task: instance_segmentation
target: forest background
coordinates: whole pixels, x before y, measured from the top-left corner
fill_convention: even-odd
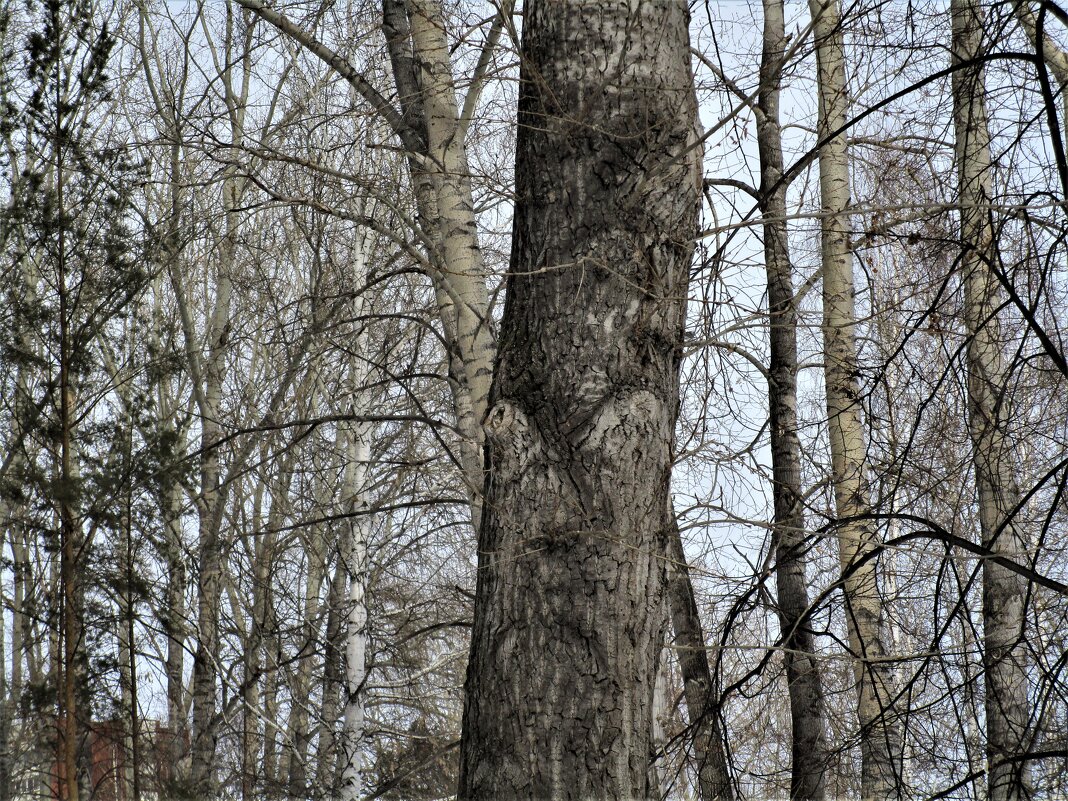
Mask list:
[[[446,798],[456,793],[484,487],[484,432],[510,258],[523,9],[504,3],[384,0],[380,3],[8,1],[0,8],[3,196],[0,325],[0,798]],[[1068,791],[1068,628],[1065,199],[1068,195],[1068,14],[1053,2],[762,2],[692,3],[688,26],[703,153],[700,216],[679,353],[681,390],[660,598],[638,598],[662,624],[650,718],[650,798],[866,797],[1056,798]]]

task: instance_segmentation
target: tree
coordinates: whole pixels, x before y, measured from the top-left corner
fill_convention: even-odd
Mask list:
[[[488,471],[461,751],[460,798],[646,798],[656,664],[662,638],[665,543],[673,430],[678,408],[678,365],[700,189],[699,157],[686,8],[670,1],[628,7],[534,2],[525,8],[521,71],[516,209],[507,296],[486,430]]]
[[[830,445],[838,540],[850,651],[854,662],[862,758],[861,797],[866,800],[900,797],[900,733],[892,718],[893,694],[887,680],[887,651],[882,634],[882,603],[879,584],[877,531],[867,518],[872,507],[868,486],[865,433],[862,422],[855,333],[855,291],[850,240],[850,189],[848,156],[845,132],[849,108],[841,14],[837,0],[810,0],[817,60],[819,111],[818,119],[823,297],[823,330],[828,434]]]
[[[994,274],[999,262],[998,241],[992,218],[993,182],[983,65],[985,13],[977,0],[955,0],[951,5],[952,28],[953,104],[956,167],[958,179],[961,248],[960,267],[964,289],[964,321],[968,336],[967,349],[968,428],[972,442],[981,542],[989,552],[1023,564],[1027,559],[1027,545],[1017,517],[1021,499],[1014,453],[1009,431],[1013,408],[1004,350],[1009,346],[998,315],[1003,297]],[[1027,598],[1029,591],[1027,579],[990,560],[983,567],[984,672],[986,676],[987,790],[990,801],[1029,799],[1033,793],[1026,756],[1032,735],[1028,698]]]
[[[770,362],[768,371],[769,433],[773,472],[774,542],[777,597],[791,714],[791,798],[819,800],[825,796],[824,774],[828,766],[821,671],[816,656],[805,567],[812,541],[805,533],[797,407],[797,317],[787,225],[787,177],[784,170],[779,106],[786,45],[784,10],[782,0],[765,0],[760,83],[756,113],[761,182],[759,193],[763,221],[764,261],[767,276]]]
[[[718,683],[710,665],[704,630],[674,508],[669,510],[667,541],[667,565],[668,575],[666,591],[671,624],[674,634],[673,644],[678,650],[679,666],[688,713],[689,739],[692,743],[699,792],[703,801],[728,800],[734,796],[725,751]]]
[[[93,423],[103,379],[96,350],[97,339],[113,334],[144,287],[149,274],[149,247],[128,228],[132,192],[140,173],[117,140],[101,129],[100,112],[111,102],[109,68],[115,38],[90,2],[29,4],[29,29],[25,41],[25,76],[12,93],[22,95],[18,106],[9,98],[7,135],[26,155],[17,173],[15,161],[9,162],[10,205],[3,212],[4,237],[18,283],[7,298],[10,310],[4,353],[33,377],[20,382],[20,389],[37,395],[22,399],[24,436],[20,495],[30,489],[45,509],[48,548],[59,557],[50,618],[57,639],[50,653],[54,701],[56,786],[60,799],[72,801],[92,791],[85,740],[95,702],[91,690],[89,643],[93,637],[88,616],[94,531],[109,524],[108,501],[120,497],[124,480],[113,475],[109,461],[91,457],[108,427]]]
[[[0,794],[56,795],[61,755],[66,796],[131,795],[430,801],[455,794],[461,763],[471,795],[534,795],[556,765],[567,793],[663,798],[1054,796],[1064,793],[1068,458],[1064,398],[1066,280],[1063,15],[1050,2],[762,5],[695,4],[686,42],[684,11],[659,3],[236,0],[220,3],[0,2],[0,256]],[[91,51],[107,22],[106,91],[55,104],[55,81],[93,79]],[[29,34],[45,53],[73,8],[89,22],[71,27],[63,68],[30,75]],[[479,600],[467,738],[460,744],[474,598]],[[57,162],[56,111],[78,132]],[[704,131],[695,131],[688,64]],[[512,171],[516,132],[522,149],[518,185]],[[705,202],[694,224],[702,159]],[[66,349],[58,311],[68,298]]]

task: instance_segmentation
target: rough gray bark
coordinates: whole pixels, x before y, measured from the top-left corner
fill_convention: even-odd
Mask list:
[[[977,0],[952,0],[952,63],[963,67],[953,72],[955,155],[959,186],[962,255],[960,265],[964,284],[966,328],[969,336],[967,351],[969,430],[973,446],[982,544],[993,553],[1023,564],[1028,561],[1026,541],[1011,515],[1021,498],[1016,479],[1013,443],[1007,427],[1012,413],[1008,396],[1010,376],[1002,356],[1006,344],[997,315],[1002,295],[992,269],[997,260],[997,244],[991,218],[992,185],[990,139],[985,102],[984,69],[976,59],[983,54],[984,13]],[[1032,791],[1027,761],[1020,758],[1029,750],[1030,734],[1027,682],[1026,610],[1027,580],[988,559],[983,568],[984,667],[986,679],[987,780],[989,801],[1013,801],[1030,798]]]
[[[792,727],[791,798],[819,800],[825,796],[824,773],[828,766],[820,668],[815,656],[813,633],[807,621],[809,600],[805,574],[806,540],[802,502],[800,447],[797,416],[797,373],[796,314],[786,219],[787,215],[779,105],[786,37],[782,0],[763,0],[763,44],[757,112],[757,134],[761,173],[760,206],[763,217],[764,254],[768,288],[770,364],[768,374],[770,440],[773,476],[774,520],[773,536],[778,607],[789,695]]]
[[[730,801],[733,796],[721,725],[720,699],[716,678],[710,667],[703,629],[676,518],[669,509],[668,520],[668,578],[666,591],[677,656],[683,680],[695,764],[701,801]]]
[[[513,252],[497,367],[486,424],[488,473],[461,751],[460,799],[646,798],[656,667],[662,640],[665,538],[663,526],[678,398],[678,362],[699,195],[699,156],[685,4],[664,0],[633,4],[586,4],[533,0],[525,7]]]
[[[849,646],[854,659],[861,757],[861,797],[868,800],[900,797],[901,755],[900,728],[891,715],[887,652],[881,630],[882,604],[878,580],[876,551],[880,548],[876,529],[863,517],[871,511],[870,494],[866,476],[866,445],[860,405],[859,369],[856,346],[853,264],[850,243],[850,194],[848,156],[845,129],[850,105],[845,75],[841,11],[837,0],[810,0],[816,53],[819,103],[817,135],[821,143],[819,156],[823,285],[823,338],[829,438],[835,508],[839,521],[835,530],[838,541]]]

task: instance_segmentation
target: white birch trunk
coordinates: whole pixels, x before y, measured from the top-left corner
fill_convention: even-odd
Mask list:
[[[343,543],[342,556],[349,579],[349,594],[346,620],[345,699],[340,747],[341,771],[340,801],[359,801],[363,792],[363,774],[362,749],[365,732],[365,709],[363,688],[366,677],[368,614],[366,601],[368,574],[368,542],[373,518],[368,513],[370,499],[367,487],[372,448],[373,426],[367,423],[355,423],[344,432],[346,460],[342,491],[343,508],[349,513],[349,538]],[[367,360],[361,357],[366,347],[365,334],[361,333],[354,344],[348,377],[352,411],[358,414],[370,404],[368,393],[364,390],[367,374]],[[353,271],[355,286],[361,286],[366,279],[369,238],[364,238],[356,250]],[[364,297],[356,299],[355,317],[361,315]]]
[[[990,139],[985,102],[984,70],[976,60],[983,54],[984,14],[977,0],[952,0],[953,64],[967,65],[953,73],[955,148],[959,186],[962,257],[967,345],[969,431],[973,446],[982,544],[993,553],[1021,563],[1028,563],[1026,541],[1011,515],[1020,500],[1013,446],[1008,430],[1012,407],[1008,396],[1010,376],[1002,356],[1006,344],[997,313],[1002,295],[991,267],[997,262],[997,244],[991,220],[992,185]],[[1027,672],[1026,611],[1027,582],[1021,576],[989,560],[983,566],[984,667],[986,676],[987,792],[989,801],[1015,801],[1032,797],[1028,763],[1022,758],[1029,748],[1030,737]]]
[[[371,452],[369,426],[361,425],[349,434],[348,461],[345,473],[345,488],[349,511],[358,514],[350,520],[350,540],[347,544],[346,563],[349,574],[349,596],[347,623],[345,684],[346,690],[341,748],[343,764],[341,789],[339,795],[340,801],[358,801],[362,796],[362,747],[364,736],[365,707],[362,687],[366,677],[367,625],[368,619],[366,600],[368,568],[367,546],[371,517],[366,513],[369,499],[364,489]]]
[[[410,0],[410,23],[414,57],[420,68],[428,163],[436,166],[431,174],[434,198],[424,198],[423,213],[431,212],[444,265],[437,278],[442,290],[439,294],[439,308],[453,334],[452,343],[462,362],[462,388],[455,398],[458,428],[465,439],[461,457],[471,499],[473,529],[480,529],[484,437],[481,425],[487,411],[496,347],[490,327],[489,304],[484,263],[479,246],[464,134],[459,114],[440,0]]]
[[[838,0],[810,0],[818,68],[819,110],[817,136],[823,144],[820,150],[821,238],[823,273],[823,331],[828,424],[836,514],[840,522],[836,529],[841,563],[849,644],[854,657],[862,761],[860,794],[863,799],[897,798],[900,794],[900,733],[890,714],[891,692],[881,625],[882,609],[875,553],[880,547],[874,525],[858,518],[870,512],[870,496],[865,474],[866,443],[861,414],[855,329],[855,291],[850,240],[850,193],[848,155],[845,132],[828,139],[846,126],[849,103]]]

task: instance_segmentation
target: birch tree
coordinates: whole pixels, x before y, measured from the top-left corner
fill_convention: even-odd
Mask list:
[[[1004,352],[1008,344],[999,319],[1002,294],[993,270],[998,269],[998,245],[992,217],[993,179],[983,65],[985,12],[977,0],[955,0],[951,5],[953,82],[954,150],[958,183],[961,245],[960,268],[964,289],[964,319],[967,336],[968,427],[972,444],[982,546],[992,553],[1022,564],[1027,560],[1027,545],[1016,517],[1020,504],[1015,452],[1008,433],[1013,407]],[[1032,735],[1029,709],[1026,602],[1029,591],[1027,579],[989,560],[983,565],[983,613],[987,773],[987,796],[991,801],[1032,797],[1027,758]]]
[[[894,798],[900,796],[900,735],[892,716],[893,692],[886,679],[887,651],[881,629],[882,606],[878,576],[878,535],[867,517],[872,508],[866,477],[866,445],[861,413],[855,328],[853,261],[850,250],[850,179],[846,135],[849,104],[841,15],[837,0],[810,0],[817,61],[818,121],[823,301],[823,335],[828,432],[832,465],[832,481],[837,518],[836,530],[842,574],[842,587],[851,656],[854,660],[861,753],[861,798],[866,799]]]

